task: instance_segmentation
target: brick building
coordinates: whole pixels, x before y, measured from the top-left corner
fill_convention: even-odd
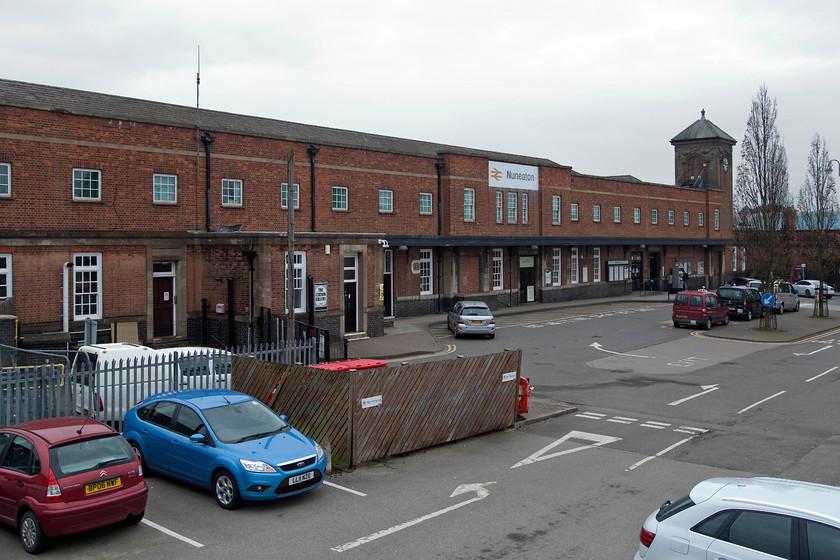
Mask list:
[[[703,116],[671,140],[675,148],[675,185],[646,183],[632,177],[589,177],[550,160],[327,128],[0,79],[0,296],[6,298],[1,312],[16,316],[21,346],[52,346],[76,343],[86,317],[101,325],[136,323],[141,341],[157,346],[186,340],[216,346],[269,339],[278,318],[286,316],[286,259],[293,231],[295,317],[329,330],[335,336],[380,336],[390,317],[446,311],[457,298],[483,299],[493,308],[628,292],[650,279],[656,289],[667,289],[672,272],[685,269],[692,285],[714,287],[723,281],[731,237],[733,139]],[[288,188],[290,150],[294,187]]]

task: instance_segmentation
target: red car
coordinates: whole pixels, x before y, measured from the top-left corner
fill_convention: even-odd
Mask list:
[[[138,458],[122,435],[107,425],[86,417],[62,417],[27,422],[0,429],[0,521],[17,528],[22,546],[28,553],[37,553],[45,547],[49,538],[98,528],[118,522],[137,523],[143,518],[147,500],[148,490]]]

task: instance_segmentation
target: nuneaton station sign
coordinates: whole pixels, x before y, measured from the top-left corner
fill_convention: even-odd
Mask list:
[[[489,169],[488,175],[490,187],[532,190],[538,190],[539,186],[539,171],[537,167],[516,164],[488,161]]]

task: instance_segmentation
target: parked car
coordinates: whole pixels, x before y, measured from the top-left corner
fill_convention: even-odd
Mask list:
[[[675,329],[684,326],[701,326],[707,330],[711,329],[713,323],[727,325],[729,321],[728,309],[723,304],[715,293],[704,290],[696,291],[683,291],[676,294],[672,309],[672,318]]]
[[[183,391],[171,391],[151,396],[127,412],[124,420],[123,433],[145,468],[212,491],[218,504],[225,509],[236,509],[245,500],[270,500],[292,495],[316,488],[324,481],[327,459],[320,445],[291,427],[284,418],[251,396],[227,389],[196,389]]]
[[[20,541],[27,553],[37,553],[47,545],[49,538],[96,529],[118,522],[137,523],[143,518],[147,500],[148,490],[139,461],[126,440],[117,432],[108,426],[88,417],[74,416],[30,421],[0,429],[0,521],[18,529]]]
[[[448,328],[453,332],[455,337],[457,338],[465,334],[483,334],[492,339],[495,335],[495,320],[493,314],[486,303],[479,301],[461,301],[456,303],[448,315]]]
[[[798,311],[800,307],[800,300],[798,295],[792,285],[787,282],[774,282],[774,297],[775,295],[774,311],[779,314],[782,314],[786,311]]]
[[[726,285],[721,287],[717,290],[717,294],[720,298],[724,306],[728,308],[730,317],[736,317],[751,321],[754,316],[759,317],[764,317],[764,306],[762,303],[760,294],[756,289],[743,286],[732,286]]]
[[[764,284],[761,280],[755,278],[747,277],[735,277],[728,283],[735,286],[744,286],[753,288],[757,290],[760,294],[765,293]]]
[[[840,548],[840,488],[791,480],[768,478],[713,478],[699,483],[684,497],[673,502],[667,501],[644,521],[639,537],[640,542],[634,560],[658,560],[679,558],[689,560],[728,558],[743,560],[764,560],[772,558],[796,558],[800,560],[837,559]]]
[[[794,288],[799,295],[808,298],[813,298],[818,291],[820,286],[820,280],[800,280],[793,284]],[[831,299],[835,292],[834,288],[830,285],[826,283],[823,283],[823,288],[825,292],[825,299]]]

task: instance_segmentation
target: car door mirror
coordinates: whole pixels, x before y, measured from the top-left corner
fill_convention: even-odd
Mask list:
[[[191,435],[189,439],[193,443],[205,444],[206,443],[206,439],[204,434],[198,433],[196,433]]]

